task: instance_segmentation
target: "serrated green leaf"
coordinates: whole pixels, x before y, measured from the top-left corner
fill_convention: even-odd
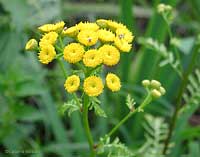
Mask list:
[[[93,106],[93,107],[95,111],[96,115],[98,115],[102,117],[107,117],[106,113],[104,111],[98,104],[94,103]]]
[[[101,145],[98,148],[97,153],[100,154],[104,154],[108,157],[133,157],[134,155],[132,151],[127,147],[123,144],[120,142],[119,138],[115,138],[113,142],[110,141],[110,137],[106,137],[102,139],[100,139],[101,143],[100,141]]]
[[[75,100],[73,99],[69,101],[68,102],[63,104],[59,110],[60,113],[63,114],[67,111],[68,111],[68,116],[71,116],[72,113],[76,111],[80,110],[79,106],[77,105]]]
[[[106,113],[104,111],[100,106],[100,102],[101,103],[99,99],[95,97],[91,97],[93,98],[90,98],[91,102],[91,104],[89,108],[90,110],[93,109],[94,109],[96,115],[103,117],[107,117]]]
[[[173,68],[175,72],[177,72],[180,77],[181,75],[181,68],[180,70],[181,65],[179,59],[175,57],[174,53],[168,50],[167,49],[165,45],[161,43],[160,43],[156,40],[155,40],[152,38],[146,38],[140,37],[142,38],[139,38],[138,42],[143,45],[152,50],[153,50],[159,54],[162,58],[162,59],[159,64],[159,66],[164,66],[168,64]]]
[[[146,116],[145,114],[145,120],[146,120],[144,125],[143,125],[146,132],[145,135],[146,141],[136,153],[137,156],[144,157],[164,157],[164,155],[162,155],[162,151],[164,147],[164,142],[163,142],[167,135],[168,131],[168,126],[165,122],[164,124],[164,119],[159,117],[154,117],[151,115],[147,114]]]
[[[134,108],[134,106],[136,103],[133,98],[132,98],[130,94],[128,94],[126,98],[126,104],[130,110],[133,110]]]

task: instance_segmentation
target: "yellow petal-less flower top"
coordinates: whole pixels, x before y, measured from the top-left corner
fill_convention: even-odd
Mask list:
[[[89,96],[97,96],[101,94],[103,90],[104,86],[103,87],[103,83],[100,77],[94,76],[89,76],[91,77],[87,77],[84,81],[83,88],[84,86],[84,92]]]

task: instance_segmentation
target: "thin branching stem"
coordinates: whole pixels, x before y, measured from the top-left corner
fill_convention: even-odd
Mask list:
[[[162,16],[167,26],[167,30],[169,35],[170,41],[170,43],[173,38],[174,38],[171,28],[169,21],[168,21],[166,16],[163,14],[162,15]],[[181,78],[182,78],[181,72],[183,71],[181,64],[181,60],[180,55],[175,45],[174,47],[172,44],[172,47],[174,51],[177,58],[178,61],[179,59],[180,65],[179,66],[180,70],[181,71],[179,71],[175,69],[177,73],[178,73]]]
[[[89,123],[88,120],[88,112],[89,100],[88,96],[84,94],[83,96],[83,115],[82,113],[83,119],[83,123],[85,130],[87,139],[89,144],[90,150],[90,157],[95,157],[96,155],[95,149],[94,148],[94,144],[92,136],[90,129]],[[64,66],[60,58],[57,59],[59,64],[64,76],[65,76],[66,79],[67,75],[67,74],[64,68]],[[73,94],[74,99],[76,100],[79,105],[80,109],[82,108],[81,104],[80,103],[76,94]]]
[[[65,69],[64,66],[64,65],[61,59],[59,57],[57,60],[60,67],[62,71],[65,78],[67,78],[67,74]]]
[[[137,109],[133,110],[130,111],[129,114],[126,115],[116,126],[112,129],[111,130],[107,135],[108,136],[110,136],[117,131],[119,127],[125,123],[131,116],[137,112],[143,111],[144,107],[152,101],[152,97],[150,93],[149,93],[141,104]]]

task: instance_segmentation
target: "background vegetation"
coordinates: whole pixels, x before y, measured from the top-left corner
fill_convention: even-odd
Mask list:
[[[101,96],[102,107],[109,117],[105,118],[97,118],[92,111],[90,114],[90,121],[96,142],[99,136],[103,135],[127,113],[128,109],[125,105],[125,98],[129,92],[139,105],[143,97],[145,92],[140,85],[141,80],[146,79],[158,79],[166,89],[167,94],[159,100],[148,105],[146,112],[134,115],[116,134],[120,139],[124,143],[128,146],[130,150],[137,153],[137,156],[146,157],[155,152],[157,153],[151,157],[157,157],[162,156],[162,150],[166,142],[166,138],[169,134],[170,126],[172,131],[168,156],[173,157],[197,157],[200,153],[200,112],[199,108],[200,102],[200,56],[198,52],[194,57],[193,52],[198,50],[198,40],[197,36],[200,31],[200,0],[97,0],[26,0],[0,0],[0,156],[5,157],[14,157],[33,156],[31,157],[58,156],[68,157],[75,156],[87,156],[88,147],[82,125],[81,119],[78,113],[73,113],[70,118],[66,115],[63,116],[58,112],[60,108],[69,98],[63,87],[64,79],[58,65],[53,62],[47,66],[43,66],[38,62],[36,53],[25,53],[24,46],[28,38],[36,36],[37,32],[36,27],[42,24],[62,20],[66,22],[67,26],[71,26],[78,22],[83,20],[94,21],[98,18],[114,19],[122,22],[128,26],[133,32],[135,36],[134,46],[131,53],[123,57],[118,66],[113,68],[121,77],[122,81],[122,90],[118,93],[112,93],[105,91]],[[175,8],[175,18],[172,24],[172,32],[179,42],[176,46],[180,55],[180,59],[184,73],[182,81],[170,64],[160,67],[160,62],[164,60],[159,54],[155,47],[152,47],[139,37],[150,37],[160,42],[165,43],[166,47],[170,49],[170,43],[167,25],[163,19],[156,11],[156,7],[161,2],[169,4]],[[194,64],[191,65],[192,58]],[[71,67],[66,65],[66,69]],[[148,147],[148,142],[151,143]]]

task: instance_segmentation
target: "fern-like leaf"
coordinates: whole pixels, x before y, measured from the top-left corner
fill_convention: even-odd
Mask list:
[[[100,144],[98,149],[98,153],[101,154],[103,154],[107,156],[108,157],[133,157],[134,155],[132,151],[127,147],[118,140],[120,139],[116,138],[113,142],[110,141],[110,137],[104,137],[106,138],[101,138],[100,140]]]
[[[173,71],[176,71],[179,76],[182,77],[182,73],[180,68],[181,66],[180,61],[177,59],[176,58],[173,52],[167,50],[166,46],[163,44],[158,42],[158,41],[151,38],[141,38],[143,37],[139,38],[138,42],[143,45],[155,51],[163,58],[160,63],[159,66],[164,66],[168,64],[175,70]]]
[[[189,82],[187,86],[187,91],[183,94],[183,98],[185,102],[185,104],[197,104],[197,106],[200,102],[200,70],[198,69],[196,69],[193,75],[192,73],[189,77]]]
[[[152,116],[148,114],[145,116],[146,122],[144,123],[144,127],[146,132],[145,137],[146,137],[146,141],[140,149],[136,152],[136,156],[139,157],[163,157],[162,151],[164,147],[164,141],[166,138],[168,130],[168,125],[165,123],[163,118],[155,117]]]
[[[107,117],[107,116],[105,112],[100,106],[101,103],[99,99],[95,97],[92,97],[90,98],[91,102],[89,109],[91,110],[94,109],[96,115],[103,117]]]
[[[126,100],[126,104],[130,110],[134,110],[134,107],[136,103],[134,99],[132,98],[130,94],[128,94]]]
[[[78,106],[76,101],[73,99],[65,103],[59,108],[58,112],[62,115],[64,115],[67,110],[68,112],[68,116],[71,116],[72,113],[76,111],[80,110],[79,106]]]

